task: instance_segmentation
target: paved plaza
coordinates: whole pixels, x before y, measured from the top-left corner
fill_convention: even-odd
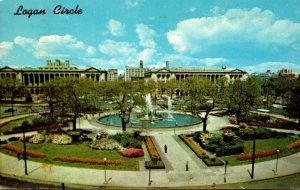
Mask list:
[[[272,160],[258,163],[255,164],[255,174],[252,180],[247,170],[251,170],[251,165],[233,166],[228,165],[226,179],[226,183],[224,181],[224,166],[219,166],[207,167],[176,135],[189,132],[191,133],[199,129],[198,127],[188,128],[173,130],[159,131],[144,131],[142,132],[154,137],[154,142],[157,146],[163,160],[166,166],[166,170],[150,170],[150,177],[151,183],[149,186],[149,171],[143,167],[143,162],[140,163],[141,167],[139,171],[125,171],[107,170],[107,178],[109,181],[105,184],[105,170],[68,167],[35,162],[29,160],[27,163],[28,167],[28,175],[24,175],[24,161],[11,156],[0,153],[0,175],[19,179],[27,181],[60,185],[63,183],[67,186],[74,187],[101,187],[105,186],[112,187],[135,187],[139,188],[146,187],[168,187],[172,188],[185,187],[190,188],[202,186],[207,186],[212,187],[216,185],[232,183],[239,183],[243,182],[261,180],[294,174],[300,172],[300,152],[286,157],[279,158],[278,164],[278,173],[276,176],[273,171],[275,168],[276,160]],[[115,133],[122,130],[114,128],[108,128],[95,123],[91,116],[87,119],[80,119],[78,125],[81,128],[97,130],[105,129],[108,133]],[[227,117],[221,117],[209,116],[208,129],[209,131],[217,130],[225,125],[229,125]],[[144,160],[150,160],[149,156],[146,152]],[[164,144],[168,147],[167,153],[164,152]],[[186,169],[186,164],[188,164],[188,172]],[[10,136],[4,137],[0,138],[7,138]],[[299,131],[294,132],[299,134]]]

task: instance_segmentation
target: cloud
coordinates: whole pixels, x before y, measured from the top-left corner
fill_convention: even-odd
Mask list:
[[[116,36],[120,36],[124,35],[125,31],[125,25],[123,24],[119,21],[112,19],[110,19],[107,25],[107,27],[111,35]]]
[[[14,39],[14,43],[22,47],[27,51],[32,53],[33,54],[35,58],[41,59],[48,58],[57,58],[68,57],[73,56],[77,54],[78,56],[82,56],[82,53],[85,53],[87,55],[91,55],[95,52],[95,48],[91,46],[86,45],[83,41],[78,41],[77,39],[70,35],[66,35],[62,36],[58,35],[49,35],[47,36],[42,36],[37,40],[35,39],[18,36]]]
[[[118,42],[111,40],[105,40],[103,43],[98,46],[100,52],[111,57],[120,57],[118,56],[125,57],[132,57],[132,56],[137,54],[137,51],[135,47],[135,44],[127,42]]]
[[[147,25],[141,24],[137,24],[136,27],[135,32],[137,33],[139,40],[139,45],[143,47],[150,48],[155,48],[156,44],[153,38],[156,33],[153,29],[149,28]]]
[[[92,46],[88,46],[87,49],[87,54],[89,55],[93,55],[96,51],[96,49]]]
[[[156,51],[157,50],[148,48],[146,49],[145,49],[139,53],[138,57],[140,57],[137,59],[142,60],[146,63],[150,63],[153,62],[153,58],[155,55]]]
[[[4,41],[0,43],[0,61],[1,61],[10,53],[13,48],[13,43],[11,42]]]
[[[189,8],[187,12],[192,13],[194,13],[197,9],[194,7],[190,7],[192,8]]]
[[[272,72],[276,72],[282,69],[289,69],[293,71],[293,72],[300,73],[300,65],[288,62],[263,62],[265,63],[255,64],[257,65],[246,66],[242,67],[242,70],[246,70],[247,72],[254,73],[254,72],[263,73],[267,71],[267,70],[271,70]]]
[[[143,0],[125,0],[125,4],[127,8],[136,7],[138,7]]]
[[[278,45],[292,45],[299,44],[300,28],[300,24],[289,20],[276,20],[273,12],[268,10],[263,11],[259,8],[254,8],[250,10],[240,9],[230,9],[223,15],[218,15],[211,17],[193,18],[184,20],[178,23],[176,29],[167,32],[167,38],[169,42],[177,52],[197,53],[211,46],[223,44],[232,44],[246,42],[257,43],[265,45],[275,44]],[[215,8],[215,13],[219,12]]]

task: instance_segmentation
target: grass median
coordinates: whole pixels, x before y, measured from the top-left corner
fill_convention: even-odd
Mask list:
[[[261,139],[257,139],[256,142],[256,149],[255,147],[256,152],[262,152],[266,151],[273,150],[281,149],[285,147],[289,144],[300,138],[297,137],[288,137],[284,138],[279,138]],[[230,155],[232,156],[227,156],[219,157],[223,160],[228,160],[229,164],[232,165],[236,165],[251,164],[252,160],[253,159],[243,160],[244,161],[237,160],[237,155]],[[252,153],[253,149],[253,140],[249,140],[251,141],[245,141],[244,144],[244,154],[251,153]],[[296,153],[300,151],[300,147],[290,150],[286,150],[282,151],[279,153],[279,157],[284,157]],[[255,162],[261,162],[270,160],[277,159],[277,155],[271,155],[265,157],[255,158]]]
[[[139,170],[139,161],[143,161],[143,158],[127,158],[120,155],[117,151],[99,150],[91,149],[89,146],[90,142],[84,142],[80,143],[76,143],[69,145],[60,145],[48,143],[38,144],[33,144],[27,143],[25,147],[29,150],[33,150],[41,152],[47,155],[45,158],[37,158],[29,157],[29,160],[46,163],[65,166],[72,167],[90,168],[99,169],[104,169],[104,168],[112,170],[129,170],[134,171]],[[109,165],[111,164],[105,165],[82,163],[53,160],[54,156],[64,156],[82,158],[104,159],[105,158],[108,160],[123,160],[125,163],[122,165]],[[15,141],[16,142],[11,142],[11,144],[18,147],[23,148],[23,143]],[[1,149],[1,151],[5,153],[10,155],[17,156],[17,154],[13,152],[7,150]]]

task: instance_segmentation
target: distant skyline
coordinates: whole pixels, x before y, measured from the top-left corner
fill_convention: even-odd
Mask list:
[[[245,70],[249,73],[270,71],[275,72],[284,68],[290,69],[296,73],[300,73],[300,0],[255,0],[247,1],[225,0],[131,0],[0,0],[0,67],[8,66],[15,67],[40,67],[46,65],[46,60],[54,59],[68,60],[79,67],[91,66],[103,69],[113,69],[124,70],[125,66],[139,66],[139,60],[144,60],[144,67],[164,67],[166,61],[170,61],[170,67],[208,67],[219,68],[223,66]],[[53,14],[53,9],[58,5],[71,9],[75,9],[77,5],[82,10],[82,14],[65,15]],[[27,10],[34,9],[45,10],[47,14],[35,15],[13,15],[21,5]]]

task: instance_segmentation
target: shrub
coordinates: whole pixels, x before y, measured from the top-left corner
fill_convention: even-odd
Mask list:
[[[294,142],[287,145],[286,148],[290,150],[296,148],[300,147],[300,139],[298,140],[297,140]]]
[[[127,149],[122,152],[122,156],[127,157],[143,157],[144,155],[144,153],[142,149],[132,148],[128,149]]]
[[[11,137],[7,139],[9,140],[8,141],[12,142],[13,141],[18,141],[19,139],[19,137]]]
[[[104,138],[103,138],[99,140],[95,140],[90,144],[92,145],[90,145],[92,149],[109,150],[117,150],[118,152],[122,152],[124,148],[116,141],[112,139]]]
[[[6,144],[8,142],[5,140],[1,140],[0,138],[0,144]]]
[[[10,144],[5,144],[3,147],[4,149],[14,151],[12,152],[20,153],[24,153],[24,149],[20,148]],[[26,154],[33,157],[45,157],[46,155],[44,153],[36,151],[30,150],[26,150]]]
[[[179,135],[180,139],[182,139],[185,144],[187,144],[198,157],[202,159],[207,158],[208,158],[208,157],[205,152],[190,139],[185,135]]]
[[[215,152],[216,150],[219,146],[220,145],[214,144],[209,144],[205,146],[205,149],[211,152]]]
[[[111,135],[110,138],[115,140],[120,143],[123,147],[128,148],[141,148],[142,146],[142,139],[140,137],[138,132],[134,132],[136,133],[118,133],[114,135]]]
[[[106,160],[106,161],[102,159],[86,158],[80,158],[74,157],[62,156],[60,155],[58,156],[53,157],[54,160],[58,160],[70,162],[77,162],[93,164],[109,164],[118,165],[122,165],[126,162],[122,160]]]
[[[163,162],[161,161],[146,161],[145,164],[146,169],[150,169],[148,168],[153,169],[165,169],[165,166]]]
[[[231,145],[226,145],[222,147],[216,149],[216,156],[224,156],[229,155],[242,153],[244,151],[244,147],[243,143],[237,143],[239,144]]]
[[[67,131],[67,134],[71,137],[73,142],[88,141],[92,141],[92,139],[87,136],[87,132],[88,134],[89,132],[81,130],[69,130],[71,131]]]
[[[145,136],[145,138],[144,138],[146,143],[149,154],[152,161],[161,161],[161,158],[152,140],[150,136]]]
[[[239,136],[244,140],[249,140],[253,138],[254,134],[254,130],[251,128],[248,127],[244,128],[240,128],[239,132]]]
[[[203,162],[208,166],[221,166],[225,164],[218,158],[205,158],[204,160],[203,158]]]
[[[96,135],[95,139],[98,140],[102,139],[103,138],[107,138],[108,137],[108,133],[105,131],[101,131]]]
[[[255,157],[263,157],[272,155],[277,154],[277,150],[268,150],[270,151],[259,152],[255,153]],[[245,154],[239,155],[237,156],[237,160],[243,160],[252,159],[253,155],[252,153],[247,153],[249,154]]]
[[[51,123],[50,118],[51,117],[40,116],[39,117],[35,117],[32,121],[33,126],[40,127],[45,125],[49,125]]]

